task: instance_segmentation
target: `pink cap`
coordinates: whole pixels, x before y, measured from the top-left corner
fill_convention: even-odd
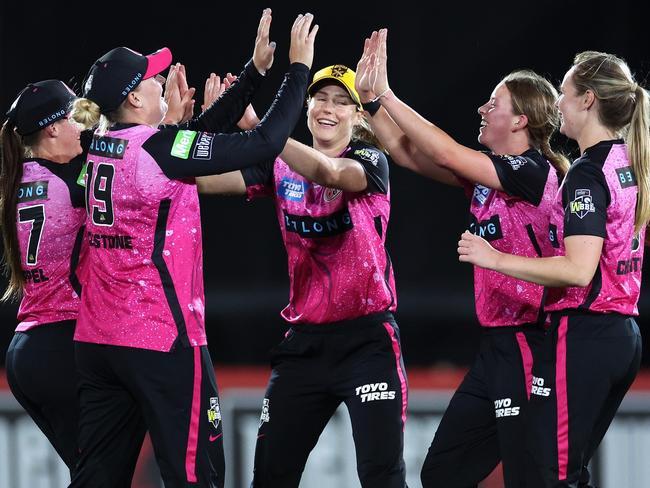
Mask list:
[[[172,61],[172,52],[167,48],[165,47],[151,54],[146,56],[148,62],[147,69],[144,75],[143,79],[148,79],[160,73],[169,67]]]

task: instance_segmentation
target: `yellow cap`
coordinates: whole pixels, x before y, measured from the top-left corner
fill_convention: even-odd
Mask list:
[[[362,110],[362,107],[359,96],[355,88],[355,72],[351,69],[343,65],[332,65],[317,71],[314,75],[312,82],[309,86],[307,91],[310,96],[312,95],[312,91],[318,83],[324,80],[331,79],[340,83],[348,92],[350,96],[357,106]]]

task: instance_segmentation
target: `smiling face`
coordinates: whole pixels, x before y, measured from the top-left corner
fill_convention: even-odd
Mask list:
[[[307,114],[308,118],[307,125],[314,139],[314,145],[330,146],[347,145],[351,138],[353,127],[357,123],[360,112],[357,111],[357,106],[350,96],[346,89],[336,82],[319,87],[309,99]]]
[[[509,91],[504,83],[500,83],[493,91],[488,102],[479,107],[478,112],[481,117],[481,126],[479,132],[478,141],[485,146],[497,153],[499,152],[496,148],[504,145],[513,132],[520,117],[513,112],[511,96]]]

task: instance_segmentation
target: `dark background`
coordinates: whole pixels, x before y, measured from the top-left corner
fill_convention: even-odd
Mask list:
[[[464,144],[477,148],[479,118],[476,111],[504,75],[516,68],[531,68],[558,84],[577,51],[598,50],[615,53],[628,61],[638,80],[644,84],[650,68],[646,21],[640,13],[641,1],[593,2],[450,2],[446,3],[384,2],[177,2],[96,2],[88,14],[89,3],[51,2],[44,4],[11,0],[0,5],[0,109],[4,114],[20,89],[30,82],[56,77],[77,88],[94,59],[120,44],[146,54],[166,45],[187,68],[190,85],[197,87],[197,109],[209,71],[238,73],[252,54],[257,24],[263,7],[273,7],[271,38],[277,42],[275,63],[254,105],[260,115],[267,109],[286,69],[290,27],[297,13],[313,12],[320,29],[317,37],[314,69],[338,63],[354,68],[362,51],[364,38],[379,27],[389,27],[389,81],[399,97]],[[468,223],[466,198],[459,189],[445,187],[392,165],[392,212],[387,244],[394,263],[398,292],[398,314],[407,366],[467,365],[477,348],[479,329],[474,315],[471,267],[457,262],[456,242]],[[266,363],[269,348],[280,339],[286,327],[278,314],[289,298],[285,254],[271,201],[247,204],[240,198],[202,197],[208,339],[215,363]],[[16,306],[0,306],[0,353],[6,349],[15,328]],[[646,335],[650,326],[650,300],[646,289],[641,297],[639,322]],[[557,144],[569,156],[575,157],[577,146],[558,135]],[[305,122],[301,120],[293,136],[310,144]]]

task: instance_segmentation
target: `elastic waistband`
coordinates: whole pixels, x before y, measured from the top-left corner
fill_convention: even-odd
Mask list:
[[[513,334],[519,332],[524,332],[533,330],[544,331],[544,326],[536,322],[521,325],[513,326],[504,326],[486,327],[482,327],[482,332],[487,335],[500,334]]]
[[[379,312],[348,320],[344,320],[335,322],[318,324],[292,324],[290,328],[297,332],[316,333],[328,333],[348,330],[348,328],[352,328],[356,330],[388,322],[394,322],[394,315],[390,312]]]
[[[556,320],[564,316],[598,316],[602,317],[606,316],[624,318],[634,318],[634,316],[622,314],[618,312],[597,312],[585,309],[565,309],[563,310],[553,311],[549,313],[551,320]]]

